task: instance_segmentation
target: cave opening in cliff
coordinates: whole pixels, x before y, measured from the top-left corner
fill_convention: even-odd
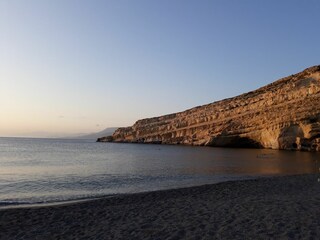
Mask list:
[[[231,145],[230,146],[238,148],[262,148],[261,144],[249,138],[243,137],[237,137],[231,141]]]
[[[263,146],[258,142],[252,139],[247,137],[233,136],[220,136],[212,139],[208,146],[219,147],[223,147],[242,148],[263,148]]]

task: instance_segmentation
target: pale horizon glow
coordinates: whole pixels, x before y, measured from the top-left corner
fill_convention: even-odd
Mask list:
[[[315,0],[304,2],[296,0],[278,1],[233,0],[173,1],[121,0],[99,1],[70,0],[44,1],[38,0],[22,1],[1,0],[0,8],[0,136],[56,137],[97,132],[109,127],[129,126],[139,119],[177,112],[254,90],[280,78],[299,72],[308,67],[319,64],[320,48],[319,18],[320,2]]]

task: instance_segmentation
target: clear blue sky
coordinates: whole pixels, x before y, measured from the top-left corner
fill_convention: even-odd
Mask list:
[[[125,0],[110,1],[48,0],[0,0],[0,136],[15,136],[32,135],[37,136],[67,134],[98,131],[106,127],[132,125],[137,119],[175,112],[240,94],[257,88],[280,78],[300,71],[309,66],[320,64],[320,1],[314,0],[305,1],[297,0],[268,1],[256,0],[213,0],[209,1],[163,0],[159,1]]]

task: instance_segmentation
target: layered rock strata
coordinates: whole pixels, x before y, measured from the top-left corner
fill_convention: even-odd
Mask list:
[[[181,112],[162,116],[139,120],[131,127],[117,129],[113,135],[98,139],[98,141],[117,142],[140,143],[180,144],[191,145],[201,145],[223,147],[246,147],[316,151],[320,151],[320,66],[315,66],[306,69],[300,73],[286,77],[254,91],[231,98],[194,108]]]

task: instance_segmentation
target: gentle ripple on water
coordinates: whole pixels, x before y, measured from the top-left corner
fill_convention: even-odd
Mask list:
[[[318,171],[317,162],[320,153],[295,152],[254,149],[232,149],[200,147],[128,144],[96,143],[92,140],[52,139],[10,138],[0,138],[0,205],[52,202],[88,198],[114,194],[140,192],[189,186],[262,176],[308,173],[314,173]]]

